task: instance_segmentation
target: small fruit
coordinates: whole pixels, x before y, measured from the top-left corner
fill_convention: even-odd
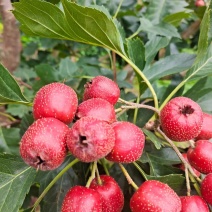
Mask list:
[[[196,0],[195,5],[196,7],[200,7],[205,6],[205,2],[202,0]]]
[[[92,117],[101,120],[106,121],[109,123],[111,123],[115,121],[116,120],[116,116],[114,108],[109,102],[103,99],[99,98],[91,98],[93,99],[89,99],[83,102],[79,105],[76,113],[76,117],[79,118],[86,116]]]
[[[161,126],[165,134],[171,139],[177,141],[186,141],[195,138],[199,133],[201,129],[203,121],[203,113],[200,106],[197,103],[190,99],[186,97],[176,97],[169,101],[164,107],[161,111],[160,116],[160,120]]]
[[[193,166],[192,168],[193,170],[197,177],[198,175],[198,177],[202,174],[194,168]],[[185,171],[185,167],[184,164],[180,164],[178,167],[182,170]],[[185,159],[188,163],[189,162],[187,157],[187,153],[182,153],[182,155]]]
[[[105,175],[100,175],[101,183],[103,184],[99,184],[98,181],[98,179],[96,177],[91,183],[90,188],[94,189],[95,190],[101,195],[102,203],[102,211],[107,212],[121,212],[123,208],[124,204],[124,197],[123,193],[121,189],[117,183],[112,177]]]
[[[154,211],[167,212],[180,212],[181,210],[181,203],[180,199],[173,189],[168,186],[167,184],[154,180],[147,180],[149,181],[145,181],[133,195],[131,198],[130,203],[130,207],[132,212],[150,212]]]
[[[199,140],[195,142],[195,146],[193,149],[191,146],[187,152],[187,156],[190,163],[195,169],[202,173],[207,174],[212,172],[212,144],[210,141],[206,140]]]
[[[182,206],[182,208],[181,212],[209,212],[209,207],[208,209],[207,203],[199,196],[196,195],[192,196],[184,196],[180,197],[181,202]]]
[[[92,189],[86,187],[80,186],[74,186],[69,190],[65,196],[64,200],[63,200],[61,212],[102,212],[102,203],[101,198],[98,192]]]
[[[83,162],[92,162],[101,158],[105,157],[112,149],[115,143],[114,132],[114,131],[111,125],[104,121],[89,117],[83,117],[73,124],[72,128],[68,131],[67,136],[67,144],[68,148],[73,155],[77,158]]]
[[[118,86],[115,82],[108,78],[104,76],[96,76],[89,82],[85,84],[85,89],[84,93],[83,98],[84,101],[91,98],[101,98],[106,100],[112,104],[112,105],[116,104],[117,101],[120,96],[120,90]]]
[[[208,140],[212,138],[212,116],[211,114],[203,113],[203,123],[202,128],[200,132],[196,138],[196,140]]]
[[[203,180],[201,184],[201,191],[202,197],[208,204],[212,205],[212,173],[208,174],[207,174]]]
[[[39,169],[43,171],[56,169],[57,167],[61,165],[64,160],[66,156],[67,151],[66,144],[66,134],[68,131],[68,126],[62,122],[54,118],[42,118],[34,122],[27,130],[23,136],[21,140],[20,147],[20,152],[21,156],[26,163],[34,168]]]
[[[115,133],[115,145],[112,150],[106,157],[109,160],[114,162],[123,163],[130,163],[135,161],[140,158],[142,154],[145,142],[145,137],[141,129],[134,124],[124,121],[120,121],[118,122],[114,122],[112,125],[113,128]]]
[[[37,119],[45,117],[52,117],[58,119],[63,122],[67,124],[69,124],[73,119],[75,115],[77,108],[78,101],[77,96],[74,90],[70,87],[62,83],[55,82],[44,86],[39,90],[35,96],[33,106],[33,114],[35,119]]]

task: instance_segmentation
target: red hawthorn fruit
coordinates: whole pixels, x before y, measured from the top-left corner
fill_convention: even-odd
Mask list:
[[[93,99],[89,99],[83,102],[79,105],[77,110],[76,115],[77,118],[81,118],[87,116],[95,118],[101,120],[106,121],[109,123],[111,123],[115,121],[116,120],[116,116],[114,108],[112,104],[105,100],[100,98],[91,98]]]
[[[196,140],[208,140],[212,138],[212,116],[211,114],[203,113],[203,123],[202,128],[200,132],[196,138]]]
[[[212,144],[210,141],[206,140],[199,140],[195,142],[195,146],[193,149],[191,146],[187,152],[187,157],[189,161],[190,164],[197,170],[202,173],[207,174],[212,172]]]
[[[105,212],[121,212],[123,208],[124,204],[124,196],[122,191],[117,182],[110,176],[104,175],[100,175],[101,183],[103,184],[99,184],[97,178],[93,179],[93,180],[91,183],[90,188],[94,189],[95,190],[101,195],[102,203],[102,211]]]
[[[113,122],[112,126],[114,130],[115,134],[115,144],[112,150],[106,157],[106,159],[107,159],[114,162],[123,163],[130,163],[135,161],[139,159],[142,154],[145,143],[145,137],[141,129],[134,124],[124,121]]]
[[[52,117],[58,119],[63,122],[67,124],[69,124],[73,119],[75,115],[77,109],[78,101],[77,96],[74,90],[70,87],[62,83],[55,82],[44,86],[36,93],[33,104],[33,114],[35,119],[37,119],[45,117]]]
[[[181,203],[180,199],[173,189],[168,186],[167,184],[160,182],[156,180],[148,180],[143,183],[133,195],[131,198],[130,203],[130,207],[132,212],[153,212],[151,211],[157,212],[155,211],[162,212],[180,212],[181,210]]]
[[[193,170],[197,177],[198,175],[198,177],[202,174],[193,167],[192,168]],[[184,171],[185,171],[185,167],[183,163],[179,165],[179,168]],[[187,162],[189,162],[187,157],[187,153],[182,153],[183,156]]]
[[[63,201],[62,206],[61,212],[102,212],[102,204],[101,197],[98,192],[92,189],[86,187],[80,186],[74,186],[68,191]]]
[[[108,78],[104,76],[95,76],[91,81],[86,83],[85,85],[85,89],[84,93],[83,98],[84,101],[91,98],[101,98],[106,100],[112,104],[112,105],[116,104],[117,101],[120,96],[120,90],[118,86],[115,82]]]
[[[200,7],[205,6],[205,2],[202,0],[196,0],[195,5],[196,7]]]
[[[92,162],[101,158],[105,157],[112,149],[115,143],[115,140],[114,131],[111,125],[104,121],[99,120],[91,117],[83,117],[73,124],[72,128],[70,129],[69,130],[67,134],[67,138],[66,142],[69,150],[73,155],[81,161],[84,162]]]
[[[182,208],[181,212],[209,212],[209,209],[206,202],[205,203],[204,199],[199,196],[195,195],[193,196],[181,196],[180,199],[181,200]]]
[[[171,139],[175,141],[186,141],[195,138],[199,133],[201,129],[203,121],[203,113],[200,106],[197,103],[190,99],[186,97],[176,97],[169,101],[164,107],[161,111],[160,116],[160,120],[161,126],[165,134]]]
[[[200,187],[201,187],[201,191],[202,197],[208,204],[212,205],[212,173],[208,174],[207,174],[203,180]]]
[[[66,156],[67,151],[66,144],[66,134],[68,131],[68,126],[62,122],[54,118],[42,118],[34,122],[27,130],[23,136],[20,143],[20,152],[21,156],[26,163],[34,168],[39,169],[43,171],[56,169],[57,167],[61,165],[64,160]]]

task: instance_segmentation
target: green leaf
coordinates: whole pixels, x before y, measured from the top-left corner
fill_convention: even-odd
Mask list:
[[[185,53],[179,53],[181,54],[177,54],[171,55],[159,60],[159,61],[154,63],[151,67],[148,67],[143,71],[147,78],[152,82],[162,77],[177,73],[179,73],[188,69],[192,66],[194,59],[195,55],[193,55]],[[180,60],[180,64],[179,62]]]
[[[68,39],[73,37],[68,33],[70,33],[64,14],[58,7],[50,3],[44,1],[34,0],[21,0],[21,1],[13,4],[14,8],[13,13],[18,21],[20,21],[21,25],[21,30],[30,36],[38,36],[59,39]]]
[[[154,0],[150,0],[150,3],[147,8],[146,16],[149,20],[155,24],[157,24],[161,22],[165,16],[175,13],[185,11],[185,7],[189,4],[184,0],[177,0],[173,1],[167,0],[160,0],[156,1]]]
[[[173,25],[176,27],[180,25],[180,24],[183,19],[187,19],[191,16],[191,12],[185,11],[181,11],[183,12],[180,12],[168,15],[163,19],[163,21]]]
[[[172,148],[167,147],[165,148],[161,148],[160,150],[154,149],[146,152],[146,157],[141,159],[142,162],[146,162],[151,163],[151,161],[157,162],[164,165],[170,165],[182,163],[181,162],[179,158]]]
[[[6,154],[0,154],[0,165],[1,163],[0,170],[0,211],[9,212],[17,212],[18,210],[21,206],[29,189],[33,182],[36,175],[36,170],[26,165],[20,157]]]
[[[203,55],[206,50],[207,52],[208,47],[211,43],[212,39],[212,1],[210,1],[210,3],[204,14],[204,16],[202,20],[200,28],[200,32],[198,44],[198,52],[197,59],[201,60],[202,56],[202,53]]]
[[[34,121],[33,115],[31,114],[26,113],[23,117],[20,124],[20,135],[23,136],[23,135],[28,128]]]
[[[208,48],[201,56],[199,55],[193,66],[186,74],[184,82],[185,84],[188,81],[192,80],[196,80],[207,76],[211,76],[212,74],[211,70],[212,64],[212,43],[211,43]]]
[[[140,70],[143,70],[145,63],[145,50],[143,42],[139,39],[141,38],[137,38],[133,39],[127,39],[127,48],[129,57],[133,62],[135,64],[139,67]]]
[[[153,132],[150,131],[145,129],[144,127],[142,130],[145,134],[147,137],[148,135],[148,139],[150,139],[153,143],[155,145],[156,149],[160,149],[162,146],[162,140],[156,136]]]
[[[0,128],[0,152],[3,153],[4,152],[11,153],[11,151],[6,141],[3,133],[2,128]]]
[[[71,79],[73,78],[73,74],[78,70],[78,66],[77,63],[72,62],[69,57],[66,58],[61,60],[61,61],[59,65],[59,71],[58,76],[59,80],[64,80],[64,79],[66,80]]]
[[[32,108],[28,106],[24,105],[11,104],[10,106],[9,104],[6,110],[6,112],[11,114],[12,116],[16,116],[20,118],[22,118],[26,112],[28,112],[32,110]]]
[[[70,2],[66,0],[62,0],[62,3],[65,14],[56,6],[50,3],[42,1],[36,0],[22,0],[19,2],[13,4],[14,8],[13,12],[15,16],[20,22],[22,31],[31,36],[38,36],[50,38],[73,40],[77,42],[87,43],[92,45],[103,46],[118,52],[124,53],[124,50],[122,38],[118,29],[112,18],[108,13],[104,7],[93,8],[80,6],[74,3]]]
[[[154,35],[158,35],[167,37],[171,38],[170,37],[182,38],[181,37],[177,31],[177,29],[172,25],[168,23],[162,22],[158,24],[153,24],[152,22],[145,18],[140,18],[140,25],[138,29],[138,31],[144,31],[150,33],[152,37],[152,33]]]
[[[1,138],[5,140],[6,144],[7,145],[9,149],[5,149],[5,152],[14,154],[19,155],[19,143],[21,138],[20,137],[20,129],[18,128],[2,128],[0,134],[0,140]]]
[[[145,54],[146,62],[146,66],[148,66],[153,60],[156,55],[160,49],[165,47],[169,44],[170,40],[170,39],[166,37],[156,36],[152,36],[150,40],[145,44],[145,50],[146,48]]]
[[[47,84],[58,81],[56,70],[51,66],[48,64],[42,64],[35,66],[35,70],[37,74],[40,78],[43,83],[46,84]]]
[[[151,176],[147,175],[147,179],[150,180],[157,180],[164,183],[168,184],[173,190],[179,194],[187,192],[184,190],[186,190],[185,181],[185,177],[180,174],[168,174],[170,175],[160,176]]]
[[[15,80],[6,68],[1,64],[0,65],[0,104],[18,103],[25,104],[29,104],[29,102],[23,95],[19,86]]]

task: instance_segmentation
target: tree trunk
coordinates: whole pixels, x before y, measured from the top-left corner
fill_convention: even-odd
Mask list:
[[[12,5],[10,0],[0,0],[0,14],[2,18],[3,26],[3,33],[1,34],[0,53],[0,62],[11,72],[15,70],[18,66],[20,61],[21,43],[20,38],[20,33],[17,21],[11,11],[12,9]]]

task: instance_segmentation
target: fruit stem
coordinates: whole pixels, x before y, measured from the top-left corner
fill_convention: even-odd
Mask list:
[[[95,178],[95,174],[97,167],[97,161],[94,161],[93,164],[91,174],[86,184],[86,187],[89,188],[92,180]]]
[[[147,182],[148,179],[148,177],[147,179],[146,174],[136,162],[133,162],[134,165],[142,175]]]
[[[119,162],[119,167],[120,167],[128,182],[128,183],[132,185],[135,190],[139,189],[138,188],[138,187],[132,179],[127,171],[124,166],[120,163]]]
[[[108,169],[105,162],[105,158],[102,158],[100,161],[103,167],[106,174],[106,175],[110,176]]]
[[[121,106],[121,108],[126,109],[130,109],[141,108],[145,108],[151,110],[155,112],[159,115],[160,115],[160,111],[156,108],[149,105],[140,104],[126,101],[120,98],[119,97],[119,102],[126,104],[126,107],[125,105]]]
[[[189,174],[187,165],[185,165],[185,174],[186,182],[187,192],[187,196],[190,196],[191,189],[190,185]]]
[[[200,182],[201,182],[201,180],[194,172],[191,166],[185,159],[182,155],[179,150],[175,145],[172,140],[168,138],[162,130],[159,127],[155,129],[165,138],[165,139],[171,146],[174,150],[184,165],[184,166],[188,168],[189,172]]]
[[[33,208],[32,208],[31,212],[35,211],[35,210],[39,204],[46,194],[51,188],[63,175],[66,172],[74,165],[78,162],[79,162],[79,159],[75,159],[67,165],[64,169],[59,172],[56,176],[49,184],[44,190],[38,198],[34,204]]]
[[[201,195],[201,193],[199,185],[195,179],[192,174],[189,173],[189,177],[192,183],[192,184],[197,192],[200,197]]]
[[[98,167],[96,169],[96,173],[97,181],[98,185],[102,185],[102,181],[99,174]]]
[[[158,103],[158,101],[157,96],[153,87],[150,82],[143,73],[129,58],[120,52],[118,50],[116,53],[121,56],[124,60],[130,64],[131,66],[136,72],[143,80],[145,82],[149,89],[152,94],[153,99],[154,101],[154,105],[157,110],[159,108]]]

